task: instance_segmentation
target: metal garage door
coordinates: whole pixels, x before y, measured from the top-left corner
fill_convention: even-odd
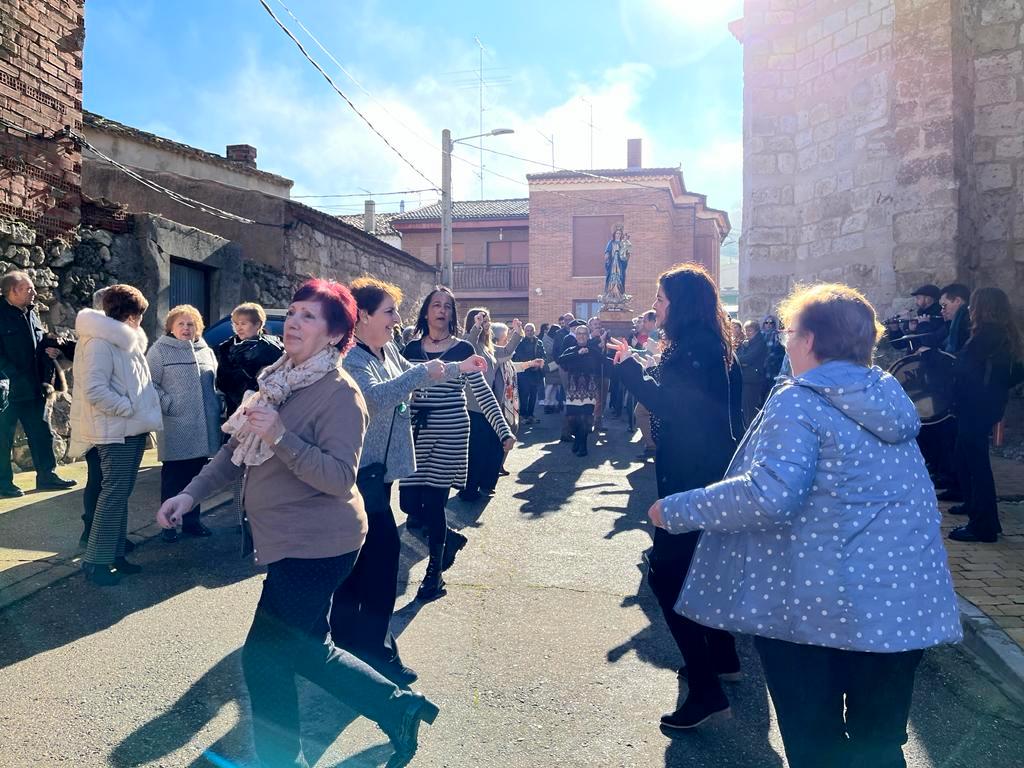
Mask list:
[[[189,304],[197,308],[207,324],[211,321],[209,314],[210,303],[209,280],[209,275],[208,271],[191,263],[172,259],[170,267],[170,306],[174,307],[180,304]]]

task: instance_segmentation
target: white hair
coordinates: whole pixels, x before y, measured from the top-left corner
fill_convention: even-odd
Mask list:
[[[491,333],[495,342],[499,342],[507,336],[509,328],[506,324],[499,322],[493,322],[491,325]]]

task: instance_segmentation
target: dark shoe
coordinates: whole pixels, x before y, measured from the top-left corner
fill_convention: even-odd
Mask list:
[[[419,728],[422,721],[432,725],[439,713],[439,707],[420,693],[413,693],[411,701],[404,715],[398,733],[388,734],[394,748],[395,752],[386,764],[385,768],[403,768],[411,762],[417,750]]]
[[[965,503],[951,506],[948,510],[946,510],[948,514],[954,515],[965,516],[969,516],[970,512]]]
[[[660,722],[662,729],[671,734],[671,732],[693,729],[710,720],[725,719],[730,719],[732,715],[728,700],[723,695],[707,701],[699,701],[691,694],[679,709],[672,713],[662,716]]]
[[[442,564],[442,571],[446,571],[450,569],[454,563],[457,555],[466,545],[468,541],[467,537],[459,532],[449,528],[446,537],[445,549]]]
[[[183,526],[181,533],[184,535],[195,537],[207,537],[212,536],[212,531],[201,523],[197,523],[187,526]]]
[[[94,564],[83,562],[82,568],[88,581],[98,586],[111,586],[116,585],[120,582],[121,574],[115,566],[109,565]]]
[[[940,493],[938,493],[936,497],[938,501],[947,502],[963,502],[962,492],[958,489],[948,489]]]
[[[442,568],[444,555],[445,543],[443,539],[438,541],[431,537],[429,541],[429,557],[425,576],[417,592],[417,601],[426,602],[438,599],[446,594],[445,584],[442,575]]]
[[[162,531],[161,537],[164,542],[169,543],[173,543],[178,541],[179,537],[178,532],[176,528],[169,528]]]
[[[430,602],[442,598],[447,594],[445,582],[443,578],[439,578],[435,581],[429,581],[426,579],[422,582],[417,592],[416,599],[420,602]]]
[[[0,486],[0,497],[5,498],[16,498],[24,496],[24,492],[14,484],[8,485]]]
[[[37,476],[36,483],[36,490],[65,490],[73,487],[77,485],[77,481],[62,479],[54,473],[49,473],[41,476]]]
[[[127,555],[132,552],[136,549],[136,544],[129,539],[125,539],[124,550]]]
[[[479,490],[461,489],[456,496],[462,500],[468,502],[474,502],[480,499],[482,495]]]
[[[573,442],[574,438],[571,436],[564,436],[564,435],[560,438],[560,442]]]
[[[142,571],[142,566],[130,562],[123,558],[116,558],[114,564],[118,573],[125,575],[131,575],[139,573]]]
[[[390,680],[398,686],[403,688],[407,688],[418,679],[418,674],[412,669],[399,662],[395,663],[391,663],[382,665],[377,669],[382,675]]]
[[[500,475],[498,476],[509,476],[510,474],[511,473],[502,466],[499,470],[498,474]]]
[[[969,525],[965,525],[954,529],[948,534],[948,538],[952,540],[962,542],[995,543],[999,537],[994,534],[990,536],[981,536],[971,529]]]

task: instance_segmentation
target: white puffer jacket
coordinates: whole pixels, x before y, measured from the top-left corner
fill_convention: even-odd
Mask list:
[[[82,309],[76,317],[76,329],[79,339],[73,364],[74,386],[70,415],[71,429],[70,454],[77,457],[95,445],[122,443],[126,437],[158,431],[162,428],[160,401],[152,382],[145,354],[148,341],[144,332],[91,309]]]

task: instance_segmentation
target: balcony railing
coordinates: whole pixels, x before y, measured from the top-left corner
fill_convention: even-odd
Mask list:
[[[529,287],[529,264],[517,264],[494,266],[455,264],[453,275],[454,287],[456,291],[465,290],[527,291]]]

